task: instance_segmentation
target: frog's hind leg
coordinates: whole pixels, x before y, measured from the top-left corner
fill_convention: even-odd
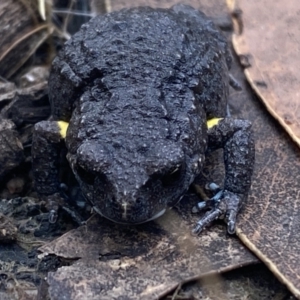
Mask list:
[[[251,122],[244,120],[238,120],[230,118],[216,119],[208,121],[208,137],[210,150],[214,150],[220,148],[224,148],[225,178],[224,188],[213,197],[207,201],[198,203],[198,209],[203,209],[210,208],[211,210],[207,212],[201,220],[197,224],[193,231],[194,234],[198,234],[209,224],[214,220],[225,216],[228,233],[233,234],[235,231],[236,217],[247,195],[250,188],[254,164],[254,143],[251,130]]]

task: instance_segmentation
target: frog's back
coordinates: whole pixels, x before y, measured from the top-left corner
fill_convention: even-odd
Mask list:
[[[230,57],[225,40],[206,16],[190,7],[182,5],[178,5],[169,10],[155,9],[145,7],[127,9],[91,19],[87,24],[83,25],[80,31],[67,42],[64,49],[53,63],[50,82],[50,98],[52,105],[52,112],[55,119],[69,120],[72,114],[73,109],[83,93],[94,88],[96,97],[100,95],[111,95],[117,89],[131,90],[131,96],[136,87],[141,86],[145,87],[149,86],[150,90],[159,91],[165,95],[170,94],[180,94],[182,90],[188,89],[194,93],[208,115],[220,116],[224,115],[228,90],[228,70],[230,66]],[[168,97],[160,97],[162,106]]]

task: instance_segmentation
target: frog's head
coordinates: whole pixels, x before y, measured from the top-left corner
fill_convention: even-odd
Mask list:
[[[96,211],[103,216],[118,223],[125,223],[134,224],[146,222],[161,216],[166,210],[177,202],[189,186],[194,177],[191,173],[190,163],[183,150],[177,143],[169,140],[160,141],[124,143],[126,147],[120,143],[113,143],[109,146],[101,144],[97,141],[89,140],[80,145],[75,156],[68,153],[68,159],[76,177],[86,198],[93,204]]]

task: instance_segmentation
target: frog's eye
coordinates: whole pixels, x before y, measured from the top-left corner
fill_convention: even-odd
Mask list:
[[[176,166],[170,171],[166,174],[162,176],[161,181],[163,185],[163,186],[168,187],[173,185],[176,184],[181,177],[182,171],[182,166]]]
[[[80,179],[87,184],[92,185],[94,184],[95,179],[95,175],[92,171],[88,171],[84,169],[84,168],[79,165],[77,165],[75,170]]]

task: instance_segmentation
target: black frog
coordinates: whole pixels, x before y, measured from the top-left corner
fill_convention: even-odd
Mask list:
[[[204,14],[186,5],[176,5],[169,9],[153,9],[148,7],[130,8],[93,18],[86,24],[65,44],[64,48],[54,60],[49,80],[49,93],[53,119],[36,124],[33,137],[32,157],[36,190],[42,195],[47,195],[51,204],[59,191],[58,170],[58,153],[63,139],[68,150],[67,158],[84,195],[98,213],[114,222],[134,224],[145,222],[159,217],[169,208],[176,204],[202,169],[207,151],[224,147],[225,177],[224,187],[219,196],[198,206],[211,208],[199,222],[193,232],[199,233],[207,224],[224,215],[229,233],[234,233],[237,214],[249,191],[254,162],[254,146],[250,121],[233,119],[226,115],[229,90],[231,57],[226,40]],[[51,208],[53,217],[57,209],[55,205]]]

